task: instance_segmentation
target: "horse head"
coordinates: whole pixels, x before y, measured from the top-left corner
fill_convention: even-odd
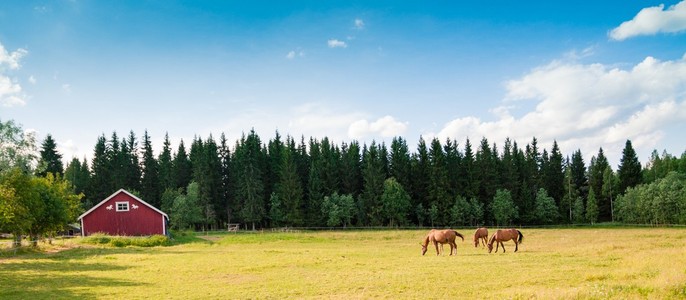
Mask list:
[[[493,243],[489,243],[487,244],[488,250],[488,252],[491,253],[493,249]]]
[[[420,243],[420,244],[422,247],[422,255],[426,255],[424,254],[426,253],[428,248],[428,244],[425,245]]]

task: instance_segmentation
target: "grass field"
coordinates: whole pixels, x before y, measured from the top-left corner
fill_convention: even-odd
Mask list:
[[[14,255],[0,255],[0,299],[108,299],[216,299],[333,298],[337,299],[388,298],[538,299],[604,299],[609,298],[632,299],[663,299],[686,298],[686,228],[586,228],[582,229],[522,229],[524,242],[516,254],[512,242],[506,242],[507,253],[488,254],[486,249],[475,248],[471,241],[472,229],[457,230],[469,238],[464,243],[458,242],[458,256],[436,256],[433,248],[421,257],[419,244],[426,230],[382,231],[332,231],[289,233],[246,233],[202,236],[208,239],[187,238],[187,242],[174,246],[146,248],[136,247],[111,248],[81,245],[78,241],[63,241],[61,246],[74,248],[55,252],[54,246],[43,252],[25,252]]]

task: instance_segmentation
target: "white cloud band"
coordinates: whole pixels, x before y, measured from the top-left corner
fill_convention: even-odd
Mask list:
[[[626,139],[631,139],[636,147],[654,148],[664,134],[663,129],[671,124],[684,124],[686,120],[686,57],[672,61],[660,61],[650,56],[630,69],[613,68],[600,64],[585,65],[574,63],[553,62],[533,70],[519,79],[509,81],[506,85],[507,92],[504,105],[492,110],[497,117],[496,121],[485,121],[472,117],[459,118],[447,123],[437,136],[442,139],[448,138],[460,140],[465,136],[475,138],[485,137],[494,141],[502,141],[507,137],[524,142],[535,136],[543,143],[551,143],[555,138],[562,148],[571,151],[579,148],[596,152],[599,146],[620,150]],[[534,103],[534,108],[518,117],[513,115],[517,104]]]

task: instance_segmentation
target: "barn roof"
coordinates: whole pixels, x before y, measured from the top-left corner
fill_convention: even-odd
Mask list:
[[[162,215],[166,218],[169,219],[168,215],[165,213],[146,202],[125,190],[126,189],[121,189],[111,195],[81,215],[79,216],[77,220],[81,219],[114,197],[119,194],[123,192],[124,193],[145,205]]]

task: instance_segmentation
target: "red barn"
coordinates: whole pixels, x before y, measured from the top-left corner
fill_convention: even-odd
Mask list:
[[[163,212],[123,189],[116,192],[77,218],[81,221],[81,232],[82,236],[87,236],[98,232],[110,235],[145,236],[157,234],[166,235],[167,232],[166,228],[168,216]]]

